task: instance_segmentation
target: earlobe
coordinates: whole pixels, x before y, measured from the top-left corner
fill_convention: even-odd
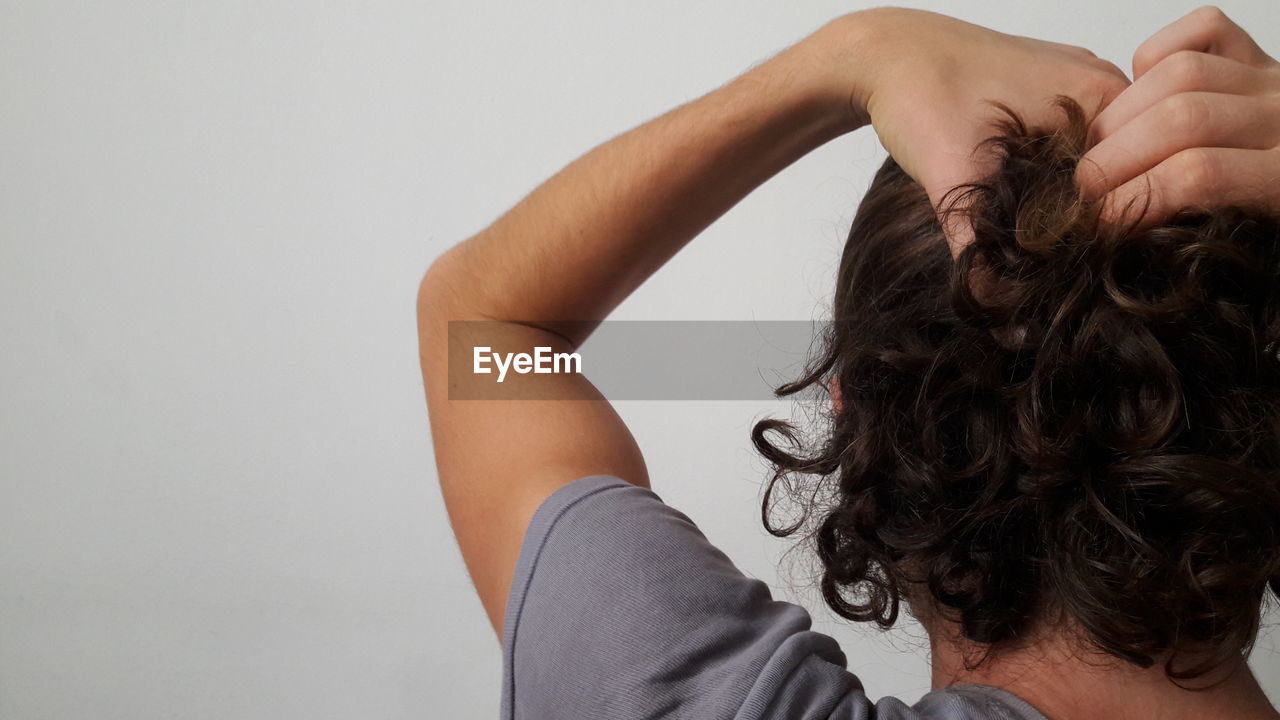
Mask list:
[[[830,396],[835,410],[839,414],[843,409],[843,401],[839,383],[837,377],[833,377],[828,380],[827,387]]]

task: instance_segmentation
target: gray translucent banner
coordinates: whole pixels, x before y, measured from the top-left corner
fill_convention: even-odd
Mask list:
[[[529,327],[493,322],[450,322],[449,334],[450,400],[585,399],[583,376],[608,400],[773,400],[775,387],[799,377],[828,327],[825,323],[806,321],[607,321],[596,325],[586,342],[571,355],[567,342],[557,335]],[[555,326],[563,335],[576,336],[591,329],[591,323],[560,323]]]

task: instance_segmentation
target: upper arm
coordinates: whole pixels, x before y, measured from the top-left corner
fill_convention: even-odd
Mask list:
[[[425,276],[418,294],[419,349],[439,480],[450,521],[469,572],[495,632],[501,633],[506,599],[526,528],[539,505],[558,488],[583,476],[608,474],[648,488],[645,465],[633,437],[615,410],[581,374],[525,375],[508,374],[496,399],[456,399],[481,390],[494,390],[494,376],[470,373],[471,347],[477,340],[499,352],[529,352],[541,345],[567,352],[567,341],[552,332],[517,323],[466,324],[481,319],[467,314],[465,279],[448,267],[448,253]],[[518,399],[520,392],[534,392],[539,399]],[[454,321],[450,343],[450,321]]]
[[[699,530],[693,519],[666,503],[656,493],[607,475],[582,478],[558,490],[534,514],[517,564],[503,636],[503,690],[500,714],[503,720],[526,718],[697,718],[701,720],[796,717],[865,719],[871,715],[859,681],[847,668],[845,656],[832,636],[811,630],[811,619],[804,607],[774,598],[765,582],[745,574]]]

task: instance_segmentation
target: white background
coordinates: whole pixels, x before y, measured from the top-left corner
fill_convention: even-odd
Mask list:
[[[0,608],[0,718],[494,718],[499,704],[500,654],[454,544],[436,482],[416,355],[413,294],[431,258],[488,224],[546,177],[589,148],[729,80],[854,5],[832,2],[402,2],[70,3],[0,2]],[[624,319],[810,319],[826,307],[842,237],[882,152],[869,128],[832,143],[789,168],[727,214],[617,312]],[[837,636],[873,697],[895,693],[912,702],[929,687],[922,634],[908,630],[887,636],[834,623],[794,562],[778,565],[789,542],[770,538],[759,525],[757,501],[766,470],[747,442],[753,420],[791,410],[789,404],[628,402],[618,408],[647,452],[655,491],[687,514],[746,571],[811,609],[818,627]],[[1195,6],[1179,2],[984,2],[928,5],[996,29],[1087,46],[1124,68],[1140,40]],[[1223,6],[1275,54],[1280,4],[1257,0]],[[1280,633],[1265,631],[1253,664],[1274,701],[1280,701]]]

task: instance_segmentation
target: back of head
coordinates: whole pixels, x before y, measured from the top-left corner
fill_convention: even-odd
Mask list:
[[[783,537],[811,524],[826,602],[842,617],[892,626],[905,599],[955,622],[966,639],[998,652],[1034,635],[1034,629],[1070,623],[1091,648],[1147,668],[1162,657],[1170,678],[1195,678],[1250,649],[1268,593],[1280,592],[1280,224],[1236,209],[1184,213],[1153,229],[1099,221],[1097,204],[1083,202],[1072,178],[1088,129],[1080,109],[1064,100],[1065,127],[1029,129],[1012,113],[985,147],[999,156],[999,171],[952,196],[974,225],[974,239],[954,261],[926,193],[890,159],[879,170],[856,215],[842,258],[830,331],[805,377],[778,390],[781,395],[829,387],[839,397],[820,432],[811,435],[775,419],[756,426],[755,445],[778,469],[764,500],[765,525]],[[770,519],[779,479],[806,511],[795,523],[777,528]]]

